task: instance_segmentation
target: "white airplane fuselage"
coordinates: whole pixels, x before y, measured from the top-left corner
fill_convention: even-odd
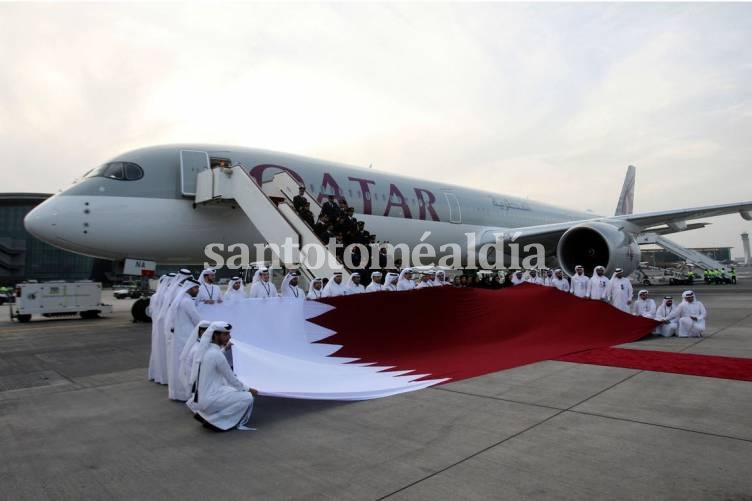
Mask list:
[[[240,184],[232,180],[233,190],[262,188],[273,184],[273,176],[283,171],[321,202],[330,194],[346,199],[368,231],[380,241],[415,249],[420,243],[432,246],[440,256],[442,246],[453,243],[463,251],[460,265],[480,264],[487,245],[495,242],[500,233],[508,244],[514,236],[518,250],[537,244],[546,259],[555,257],[560,267],[570,276],[580,263],[589,272],[597,265],[604,265],[608,274],[620,267],[627,275],[639,264],[640,250],[635,237],[642,232],[657,232],[662,235],[701,227],[708,223],[687,224],[689,220],[738,212],[746,220],[752,220],[752,201],[631,214],[634,172],[630,167],[615,216],[600,216],[500,194],[269,151],[246,148],[198,144],[145,147],[118,155],[31,211],[24,220],[27,230],[40,239],[61,248],[86,255],[114,260],[143,259],[165,264],[195,264],[208,262],[207,246],[243,244],[250,248],[266,244],[258,225],[270,232],[269,211],[264,219],[246,204],[242,210],[231,203],[196,205],[198,173],[214,172],[209,166],[221,160],[236,167],[232,171],[244,177]],[[512,253],[512,266],[518,265],[511,245],[501,248],[506,266]],[[231,199],[245,198],[249,191],[234,191]]]
[[[242,210],[225,205],[194,207],[194,197],[183,195],[181,184],[181,151],[206,151],[210,157],[226,159],[240,165],[260,184],[282,170],[286,171],[322,202],[330,192],[345,200],[355,209],[357,219],[364,221],[366,229],[377,236],[378,240],[416,246],[428,230],[430,235],[421,242],[437,246],[454,242],[464,247],[467,233],[481,234],[486,228],[505,229],[595,218],[591,213],[573,211],[504,195],[343,165],[278,153],[243,148],[192,144],[144,148],[119,155],[106,163],[125,162],[137,164],[144,174],[140,179],[128,180],[89,175],[41,204],[27,216],[25,223],[31,233],[55,246],[86,255],[115,260],[130,258],[146,259],[165,264],[202,263],[207,260],[205,249],[209,243],[228,245],[243,243],[251,247],[266,242]]]

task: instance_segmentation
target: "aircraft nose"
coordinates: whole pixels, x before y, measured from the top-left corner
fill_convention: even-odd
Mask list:
[[[27,231],[35,237],[45,242],[52,243],[57,239],[58,233],[57,223],[59,212],[55,198],[51,197],[28,213],[24,219],[24,225]]]

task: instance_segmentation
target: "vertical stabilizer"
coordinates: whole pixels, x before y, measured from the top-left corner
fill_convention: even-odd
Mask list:
[[[631,165],[628,167],[625,179],[622,188],[615,212],[616,216],[633,214],[634,205],[634,194],[636,171],[635,166]]]

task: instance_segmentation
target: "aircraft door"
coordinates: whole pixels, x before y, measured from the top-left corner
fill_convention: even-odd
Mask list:
[[[180,179],[182,196],[195,196],[197,185],[197,178],[199,171],[210,169],[210,162],[208,153],[203,151],[189,150],[181,150],[180,155]]]
[[[458,224],[462,222],[461,211],[459,201],[455,193],[446,191],[445,190],[444,195],[447,201],[449,209],[449,217],[450,223]]]

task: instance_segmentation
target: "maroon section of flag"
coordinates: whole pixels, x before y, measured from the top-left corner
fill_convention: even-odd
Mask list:
[[[386,292],[330,298],[323,301],[336,308],[310,320],[337,333],[319,342],[342,345],[336,356],[351,357],[385,366],[394,366],[394,370],[413,370],[433,378],[463,379],[543,360],[555,359],[572,353],[634,341],[649,333],[657,325],[655,321],[626,314],[602,302],[578,298],[549,287],[523,285],[499,290],[441,287],[402,292]]]

